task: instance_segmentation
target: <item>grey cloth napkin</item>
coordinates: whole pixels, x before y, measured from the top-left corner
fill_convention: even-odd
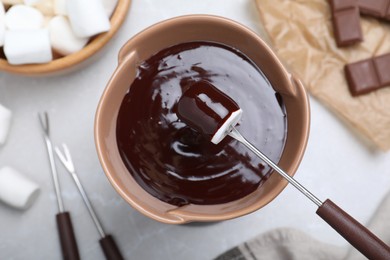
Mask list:
[[[358,251],[351,247],[341,247],[325,243],[317,240],[305,233],[296,229],[286,228],[281,228],[266,233],[229,250],[214,259],[217,260],[293,260],[356,260],[367,259]],[[375,234],[386,243],[390,245],[390,193],[388,193],[374,214],[374,215],[366,226]]]

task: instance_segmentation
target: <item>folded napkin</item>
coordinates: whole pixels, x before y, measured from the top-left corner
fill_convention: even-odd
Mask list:
[[[363,96],[352,97],[349,92],[343,69],[345,64],[390,52],[390,24],[369,18],[361,18],[364,37],[364,42],[347,48],[338,48],[334,40],[330,9],[326,0],[256,0],[262,22],[269,35],[274,48],[283,61],[302,79],[311,94],[326,105],[349,125],[354,130],[376,147],[382,150],[390,150],[390,86]]]
[[[351,247],[345,248],[321,242],[313,238],[309,235],[299,230],[288,228],[281,228],[263,234],[232,249],[218,256],[215,260],[254,260],[258,259],[265,260],[329,260],[356,260],[367,259],[358,251]],[[367,226],[370,230],[386,243],[390,245],[390,194],[389,192],[370,221]]]

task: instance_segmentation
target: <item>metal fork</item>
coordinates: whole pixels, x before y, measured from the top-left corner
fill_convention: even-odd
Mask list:
[[[116,243],[111,235],[107,235],[104,231],[100,221],[96,214],[94,209],[80,181],[76,172],[72,158],[69,150],[67,146],[63,143],[63,152],[57,147],[55,147],[55,151],[58,157],[64,166],[72,177],[79,191],[93,221],[97,229],[100,236],[100,240],[99,241],[107,260],[122,260],[123,258]]]
[[[58,175],[54,159],[53,146],[50,137],[50,127],[48,113],[44,112],[38,114],[39,121],[41,126],[47,150],[52,176],[54,186],[57,200],[58,208],[59,213],[56,216],[57,227],[58,229],[61,246],[62,253],[64,259],[80,260],[78,248],[69,212],[65,211],[61,195],[60,184],[59,185]]]

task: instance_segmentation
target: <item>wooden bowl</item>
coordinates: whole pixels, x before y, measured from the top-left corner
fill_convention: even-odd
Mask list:
[[[110,20],[111,26],[110,31],[98,35],[92,38],[90,42],[81,50],[75,53],[55,59],[49,63],[39,64],[17,65],[10,65],[4,57],[0,57],[0,71],[4,71],[16,74],[35,76],[54,74],[56,74],[67,71],[86,60],[100,50],[114,35],[118,30],[124,21],[128,12],[131,0],[119,0]]]

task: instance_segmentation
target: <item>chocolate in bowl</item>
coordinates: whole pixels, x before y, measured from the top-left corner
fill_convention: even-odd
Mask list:
[[[238,128],[254,145],[258,147],[274,161],[279,161],[285,144],[287,125],[285,108],[281,97],[272,87],[259,68],[246,56],[238,50],[223,44],[212,42],[199,41],[183,43],[164,49],[143,62],[138,67],[136,76],[122,102],[118,115],[116,132],[119,151],[125,165],[139,185],[153,196],[165,202],[178,206],[189,204],[208,205],[226,203],[242,198],[256,190],[268,177],[271,171],[270,167],[236,141],[229,137],[217,145],[212,144],[207,138],[184,123],[177,116],[177,104],[184,91],[195,82],[208,81],[227,94],[237,102],[243,111],[242,121]]]
[[[160,22],[142,31],[127,42],[121,49],[118,56],[118,65],[114,72],[103,93],[97,109],[94,128],[96,148],[103,170],[113,187],[124,200],[141,213],[157,221],[173,224],[180,224],[197,221],[219,221],[239,217],[260,209],[273,200],[287,185],[286,181],[276,174],[269,175],[267,181],[263,182],[260,187],[242,198],[226,203],[203,205],[191,203],[180,207],[165,202],[147,192],[133,176],[133,171],[126,166],[118,148],[117,135],[117,120],[122,102],[130,87],[137,77],[139,65],[160,51],[180,43],[201,41],[216,42],[229,46],[245,54],[262,71],[273,87],[281,96],[284,104],[288,123],[285,142],[278,166],[286,171],[292,177],[297,170],[304,153],[309,133],[309,127],[310,117],[308,100],[305,89],[299,79],[288,71],[272,50],[257,34],[236,22],[222,17],[206,15],[191,15],[174,18]],[[248,118],[245,114],[239,129],[245,124],[251,124],[250,132],[259,127],[252,120],[259,120],[260,115]],[[240,106],[250,101],[250,97],[239,98],[232,96]],[[257,103],[257,98],[253,95],[252,99]],[[142,108],[149,106],[145,103]],[[244,135],[251,134],[244,131]],[[226,94],[231,95],[229,90]]]

